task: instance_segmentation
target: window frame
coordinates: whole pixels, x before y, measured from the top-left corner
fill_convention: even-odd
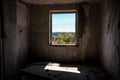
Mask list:
[[[49,13],[49,44],[53,46],[78,46],[78,11],[76,10],[50,10]],[[62,13],[60,14],[65,13],[76,13],[76,17],[75,28],[76,42],[75,44],[52,44],[52,15],[53,13],[57,14]]]

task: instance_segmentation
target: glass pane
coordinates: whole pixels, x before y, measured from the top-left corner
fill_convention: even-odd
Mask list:
[[[76,42],[76,37],[75,33],[76,29],[75,30],[76,22],[76,13],[53,13],[52,16],[52,44],[56,44],[54,45],[59,44],[75,44]]]

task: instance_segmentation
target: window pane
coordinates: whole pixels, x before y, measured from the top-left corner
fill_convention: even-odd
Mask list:
[[[76,37],[75,33],[76,29],[75,30],[76,22],[76,13],[52,13],[52,44],[75,44],[76,42],[76,38],[75,35]]]

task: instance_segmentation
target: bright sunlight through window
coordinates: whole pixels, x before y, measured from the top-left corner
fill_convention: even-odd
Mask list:
[[[64,11],[66,12],[62,11],[58,11],[54,12],[54,11],[50,13],[50,31],[51,29],[50,35],[51,33],[50,38],[50,43],[53,45],[76,45],[76,33],[77,19],[77,13],[74,9],[74,11]]]
[[[60,64],[56,63],[48,63],[45,67],[44,69],[46,70],[59,71],[67,72],[76,73],[80,74],[82,72],[79,71],[77,67],[61,67]]]

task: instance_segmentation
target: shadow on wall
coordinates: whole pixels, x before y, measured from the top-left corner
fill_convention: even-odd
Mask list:
[[[92,4],[88,3],[82,3],[80,4],[76,4],[78,5],[73,4],[69,5],[39,5],[41,6],[35,5],[31,5],[30,8],[30,32],[31,30],[30,37],[30,53],[29,58],[31,62],[42,61],[46,61],[71,62],[86,62],[84,61],[91,63],[89,62],[99,63],[99,52],[100,38],[101,28],[100,30],[101,24],[100,20],[101,18],[101,12],[100,14],[101,7],[96,3]],[[79,19],[78,23],[79,27],[78,32],[78,36],[79,46],[75,47],[60,47],[50,46],[48,42],[49,42],[49,10],[60,10],[62,9],[66,9],[64,10],[73,9],[78,9]]]

